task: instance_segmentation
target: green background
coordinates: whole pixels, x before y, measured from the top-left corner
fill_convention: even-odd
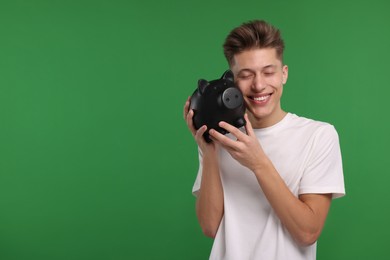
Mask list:
[[[215,79],[227,68],[221,47],[225,37],[232,28],[252,19],[265,19],[281,29],[286,43],[285,61],[289,66],[289,79],[284,91],[283,108],[288,111],[334,124],[339,132],[343,156],[347,196],[334,201],[318,246],[318,259],[384,259],[388,257],[390,179],[388,167],[390,123],[388,113],[390,42],[390,4],[385,1],[259,1],[145,1],[98,0],[58,1],[0,0],[0,260],[105,259],[207,259],[212,241],[202,235],[195,216],[194,201],[191,190],[198,166],[196,146],[182,118],[183,101],[194,91],[198,78]]]

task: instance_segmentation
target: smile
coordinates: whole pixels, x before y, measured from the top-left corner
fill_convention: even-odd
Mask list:
[[[263,101],[267,99],[267,97],[268,99],[270,95],[266,95],[268,96],[256,97],[252,98],[256,101]]]
[[[250,98],[256,102],[266,102],[269,98],[271,95],[272,94],[268,94],[268,95],[253,97]]]

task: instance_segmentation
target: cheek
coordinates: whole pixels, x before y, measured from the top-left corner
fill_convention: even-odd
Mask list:
[[[271,79],[270,78],[269,85],[270,85],[274,87],[274,88],[278,88],[282,87],[285,82],[284,78],[282,77],[275,77]]]
[[[249,88],[250,90],[250,84],[248,82],[242,81],[239,81],[235,82],[237,87],[241,90],[242,93],[246,93],[248,90]]]

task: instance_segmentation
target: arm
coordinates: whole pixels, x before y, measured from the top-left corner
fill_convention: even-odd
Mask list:
[[[211,130],[210,135],[222,146],[239,162],[244,166],[252,170],[255,175],[257,180],[270,204],[279,218],[291,235],[300,245],[309,245],[315,242],[318,238],[321,232],[330,206],[331,198],[331,194],[308,194],[302,195],[298,198],[292,194],[269,159],[264,152],[259,143],[254,133],[247,115],[245,115],[247,123],[246,128],[247,134],[242,133],[240,130],[224,122],[220,122],[220,126],[224,128],[236,137],[237,142],[215,131]]]
[[[201,227],[204,234],[209,237],[214,238],[216,234],[223,215],[224,200],[223,199],[223,191],[220,177],[217,154],[215,142],[206,143],[203,137],[204,132],[207,130],[207,126],[203,126],[196,131],[193,125],[193,118],[194,112],[189,109],[189,98],[184,105],[184,117],[191,132],[195,139],[202,154],[202,177],[200,189],[196,202],[196,214]]]
[[[299,245],[306,246],[315,243],[321,233],[331,202],[331,194],[308,194],[300,195],[299,198],[295,197],[288,188],[271,163],[266,164],[262,170],[257,170],[254,172],[261,187],[269,202],[283,224]]]
[[[217,232],[220,223],[223,216],[223,208],[224,206],[223,191],[219,171],[219,169],[216,156],[210,156],[204,155],[203,159],[202,172],[202,179],[201,184],[200,191],[197,198],[196,205],[196,211],[199,222],[204,234],[209,237],[214,238]]]

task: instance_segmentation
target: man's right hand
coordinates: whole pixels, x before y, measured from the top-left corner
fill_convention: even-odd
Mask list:
[[[207,143],[202,135],[207,131],[207,127],[208,126],[204,125],[197,130],[196,130],[194,125],[193,122],[194,111],[190,108],[190,98],[189,96],[185,103],[183,113],[184,119],[186,122],[189,129],[202,152],[204,154],[210,152],[215,152],[215,142],[213,142]]]

